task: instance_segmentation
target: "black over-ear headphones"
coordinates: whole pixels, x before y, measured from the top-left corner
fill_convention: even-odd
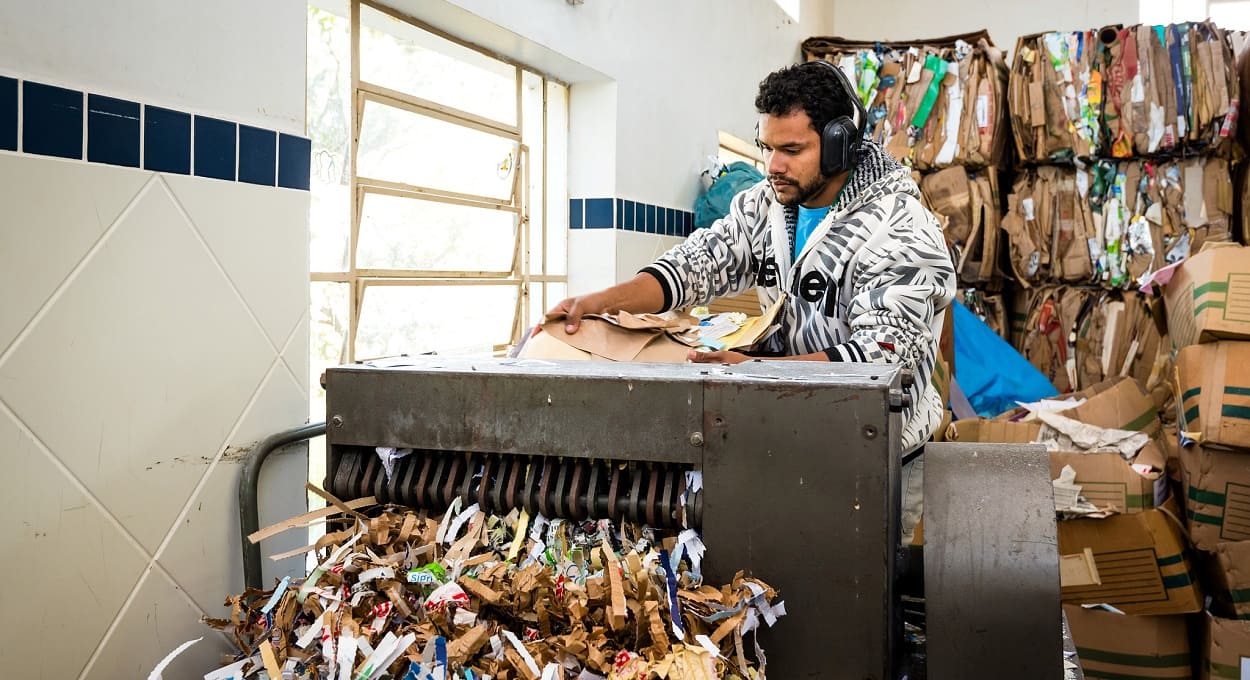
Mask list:
[[[855,117],[839,116],[827,122],[821,132],[821,171],[824,176],[832,176],[851,169],[855,164],[860,144],[863,138],[863,128],[868,118],[868,114],[855,89],[846,75],[840,68],[824,60],[815,60],[832,71],[841,88],[845,91],[853,106]]]

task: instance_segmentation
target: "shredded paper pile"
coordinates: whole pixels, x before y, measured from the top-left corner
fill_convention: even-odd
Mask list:
[[[250,589],[226,602],[234,608],[230,619],[205,621],[231,636],[240,651],[236,661],[205,678],[279,677],[354,680],[496,679],[501,680],[610,679],[614,680],[764,678],[765,656],[751,633],[786,613],[774,590],[763,582],[740,574],[720,588],[703,584],[699,568],[705,548],[694,530],[663,538],[648,528],[599,522],[565,522],[515,511],[506,517],[487,516],[474,505],[461,510],[458,502],[441,518],[392,507],[371,518],[352,512],[353,527],[324,536],[316,545],[319,566],[304,581],[285,579],[270,592]]]

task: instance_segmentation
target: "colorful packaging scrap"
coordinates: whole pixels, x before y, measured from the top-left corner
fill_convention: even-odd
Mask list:
[[[925,171],[955,166],[981,168],[997,165],[1006,146],[1006,104],[1007,69],[1001,51],[993,46],[986,31],[976,33],[912,42],[863,42],[830,37],[812,37],[801,45],[807,60],[822,60],[835,64],[847,74],[869,114],[866,128],[868,135],[906,165]]]
[[[1123,158],[1179,154],[1185,151],[1226,154],[1235,138],[1240,93],[1233,43],[1240,40],[1207,21],[1165,25],[1112,26],[1098,30],[1042,33],[1019,38],[1008,91],[1010,118],[1019,157],[1027,161],[1044,162],[1094,157]]]
[[[699,569],[705,548],[694,530],[663,538],[649,528],[598,522],[566,522],[516,511],[505,517],[487,516],[474,505],[462,510],[455,504],[441,519],[395,507],[322,538],[314,547],[322,561],[305,581],[284,581],[272,591],[249,590],[226,601],[234,608],[230,619],[205,621],[233,638],[240,652],[230,665],[240,678],[259,667],[287,678],[343,678],[357,680],[449,678],[515,680],[667,678],[673,680],[764,679],[764,656],[757,643],[747,647],[743,639],[763,624],[771,627],[786,609],[765,582],[739,575],[721,588],[703,584]]]

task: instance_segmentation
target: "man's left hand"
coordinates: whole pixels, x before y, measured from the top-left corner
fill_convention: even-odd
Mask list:
[[[687,358],[690,362],[695,363],[730,364],[736,364],[744,362],[750,359],[747,355],[733,351],[718,351],[702,352],[694,350],[689,350]]]

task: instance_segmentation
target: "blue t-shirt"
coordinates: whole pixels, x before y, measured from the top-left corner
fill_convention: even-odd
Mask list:
[[[806,208],[800,205],[798,209],[798,217],[795,234],[793,258],[796,260],[815,229],[829,212],[832,206],[812,209]]]

